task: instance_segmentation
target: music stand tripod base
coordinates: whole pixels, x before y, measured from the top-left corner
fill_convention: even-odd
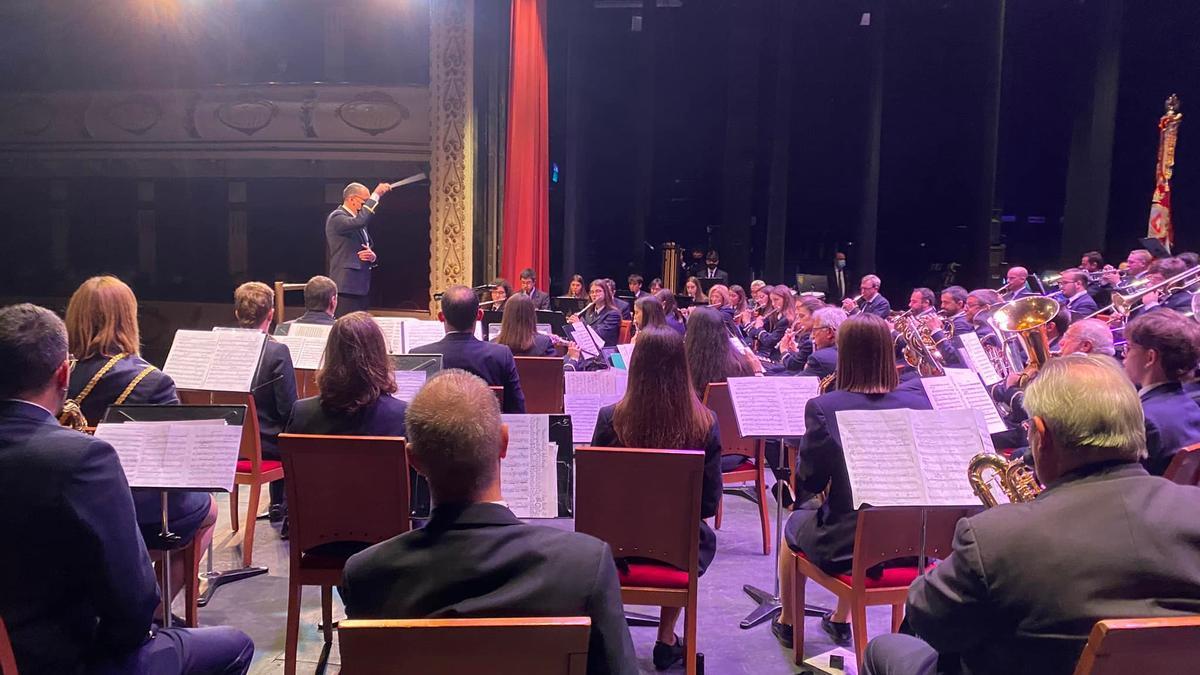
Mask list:
[[[213,570],[213,544],[210,539],[207,554],[207,570],[198,575],[199,580],[207,582],[204,590],[197,599],[197,607],[205,607],[210,601],[218,588],[229,583],[265,574],[268,572],[268,567],[253,566],[217,572]]]
[[[743,586],[743,591],[759,605],[739,623],[740,628],[748,629],[774,618],[781,611],[780,584],[778,564],[775,564],[774,592],[769,592],[748,584]],[[781,551],[783,544],[782,532],[783,522],[782,487],[781,486],[780,497],[776,499],[776,526],[775,551]],[[804,610],[806,616],[823,616],[831,611],[827,608],[806,604]],[[784,438],[780,438],[779,459],[780,475],[786,475],[786,459]]]

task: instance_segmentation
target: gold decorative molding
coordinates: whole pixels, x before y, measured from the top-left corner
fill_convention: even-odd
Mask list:
[[[473,233],[474,130],[473,97],[473,32],[474,0],[439,0],[430,4],[431,20],[430,50],[431,54],[430,106],[431,110],[430,265],[431,312],[438,309],[431,296],[456,283],[471,285]]]

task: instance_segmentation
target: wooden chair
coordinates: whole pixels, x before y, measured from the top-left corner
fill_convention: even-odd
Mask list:
[[[285,675],[295,675],[303,585],[321,586],[324,640],[327,645],[332,642],[332,588],[342,583],[343,568],[348,557],[370,545],[408,531],[410,527],[409,477],[404,438],[307,435],[285,434],[279,436],[282,460],[288,478],[286,484],[290,529],[290,554],[285,659]]]
[[[589,617],[547,618],[426,619],[420,620],[346,620],[339,623],[339,640],[342,662],[342,672],[346,675],[390,675],[394,673],[420,673],[424,675],[457,675],[461,673],[487,673],[495,675],[584,675],[587,670],[588,643],[591,622]]]
[[[848,600],[851,607],[851,624],[859,673],[868,639],[866,628],[866,607],[874,605],[892,605],[892,632],[898,632],[904,613],[904,605],[909,587],[920,573],[916,566],[886,568],[879,579],[868,579],[867,570],[886,561],[920,556],[921,547],[922,510],[927,511],[924,554],[930,559],[943,559],[950,554],[954,530],[958,520],[978,512],[982,507],[882,507],[862,509],[858,513],[851,574],[827,575],[800,553],[792,552],[794,580],[792,597],[782,599],[796,609],[792,616],[804,616],[806,579],[811,579],[840,598]],[[797,665],[803,664],[804,627],[802,619],[793,622],[794,659]]]
[[[499,403],[502,411],[504,406],[504,386],[489,386],[489,388],[493,393],[496,397]]]
[[[685,613],[684,639],[686,644],[685,665],[687,675],[697,674],[697,593],[701,483],[705,457],[702,451],[583,447],[576,449],[576,531],[595,536],[609,544],[617,560],[623,601],[632,604],[683,608]],[[655,476],[653,490],[630,490],[630,476]]]
[[[563,359],[556,357],[535,357],[519,356],[514,358],[528,414],[562,414],[564,410],[564,395],[565,387],[563,371]]]
[[[281,323],[286,320],[285,305],[285,293],[291,291],[303,291],[307,283],[286,283],[282,281],[276,281],[274,284],[274,291],[275,319],[276,323]]]
[[[0,675],[18,675],[15,657],[5,623],[0,616]]]
[[[1173,456],[1171,461],[1164,473],[1164,478],[1181,485],[1200,486],[1200,444],[1193,444],[1180,450]]]
[[[200,562],[206,551],[199,547],[199,537],[197,533],[187,545],[171,551],[172,556],[183,556],[183,564],[191,573],[187,584],[184,588],[185,607],[184,626],[189,627],[198,627],[199,572]],[[161,566],[163,558],[162,551],[150,550],[148,552],[155,567],[156,576],[161,582],[162,576]],[[170,591],[162,590],[161,596],[165,599]]]
[[[622,320],[620,325],[618,341],[618,344],[627,344],[631,342],[632,330],[632,320]]]
[[[316,396],[320,394],[320,390],[316,378],[316,370],[308,369],[300,369],[295,369],[297,385],[297,395],[298,399]]]
[[[1104,620],[1096,623],[1074,671],[1075,675],[1126,675],[1130,673],[1178,673],[1193,672],[1200,657],[1200,615],[1183,617]]]
[[[709,383],[704,393],[704,404],[715,414],[721,434],[722,456],[739,456],[747,458],[733,469],[722,473],[722,482],[726,485],[754,481],[754,495],[750,498],[757,503],[760,519],[764,555],[769,555],[771,550],[770,526],[767,506],[764,469],[765,465],[765,442],[760,439],[743,438],[739,435],[737,422],[727,383]],[[723,514],[723,496],[718,505],[715,521],[715,528],[720,530]]]

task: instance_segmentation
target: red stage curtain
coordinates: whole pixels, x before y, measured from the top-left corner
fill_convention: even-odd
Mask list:
[[[510,79],[501,266],[501,274],[516,287],[519,272],[527,267],[535,271],[540,289],[549,291],[548,124],[548,77],[544,30],[546,11],[545,0],[512,0]]]

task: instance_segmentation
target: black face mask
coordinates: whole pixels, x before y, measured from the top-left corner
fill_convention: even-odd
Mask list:
[[[717,263],[713,262],[710,262],[706,263],[708,268],[710,269],[714,269],[717,267]]]

